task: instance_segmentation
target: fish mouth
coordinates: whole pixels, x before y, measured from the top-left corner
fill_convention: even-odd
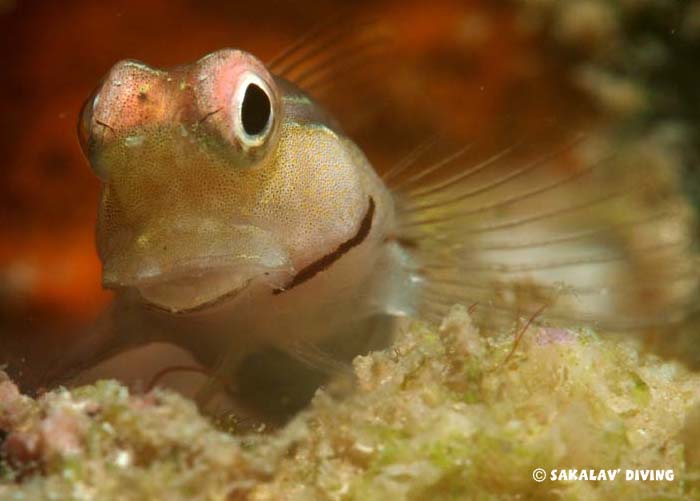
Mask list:
[[[200,267],[191,265],[176,268],[163,272],[135,277],[131,280],[111,280],[105,276],[103,287],[112,289],[131,288],[137,290],[145,305],[152,309],[178,315],[210,311],[234,300],[243,292],[256,283],[273,289],[283,283],[293,270],[286,266],[272,268],[256,265],[243,266],[239,262],[238,265]]]
[[[147,306],[170,313],[179,314],[206,311],[235,299],[245,290],[254,286],[267,287],[273,290],[287,282],[295,272],[287,249],[278,242],[269,231],[247,225],[238,225],[208,233],[195,231],[178,233],[154,232],[136,235],[124,242],[115,238],[108,242],[112,244],[101,256],[103,260],[103,287],[110,289],[128,288],[137,291]]]
[[[205,294],[202,289],[207,289],[200,286],[209,282],[211,275],[215,276],[221,273],[226,273],[226,269],[219,272],[215,270],[201,275],[195,279],[187,276],[172,280],[167,280],[150,285],[146,284],[137,288],[143,302],[148,308],[172,314],[179,315],[207,312],[232,301],[251,285],[255,278],[250,278],[237,285],[229,287],[219,287],[214,289],[215,293],[211,290]]]

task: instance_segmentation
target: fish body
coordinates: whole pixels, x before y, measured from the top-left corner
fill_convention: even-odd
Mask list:
[[[397,275],[396,257],[403,253],[395,239],[396,221],[394,198],[362,153],[320,106],[293,84],[270,74],[256,58],[238,50],[223,50],[171,71],[158,70],[132,60],[116,64],[92,98],[87,102],[81,118],[82,143],[93,168],[103,182],[97,231],[98,251],[103,264],[103,285],[140,302],[145,308],[163,316],[194,317],[210,316],[225,319],[218,335],[230,338],[240,337],[249,345],[291,346],[321,341],[386,310],[388,292],[381,276]],[[400,304],[395,309],[408,311],[409,304]]]
[[[117,311],[118,316],[139,319],[121,326],[114,339],[128,339],[126,332],[145,331],[145,325],[161,325],[158,336],[137,338],[139,343],[156,337],[181,344],[209,361],[236,352],[243,356],[265,347],[279,347],[313,359],[313,347],[328,346],[328,340],[361,338],[379,318],[411,316],[437,320],[454,302],[479,304],[489,311],[523,314],[544,310],[551,318],[628,328],[676,321],[686,313],[697,288],[688,212],[675,196],[658,203],[650,193],[655,182],[635,186],[643,174],[611,182],[596,160],[565,172],[547,168],[567,156],[552,152],[517,164],[507,149],[472,165],[460,164],[463,151],[431,164],[422,164],[419,150],[381,179],[361,150],[343,132],[340,126],[311,96],[246,52],[227,48],[171,70],[156,69],[134,60],[117,63],[84,107],[79,126],[82,146],[102,185],[97,240],[105,287],[112,288],[135,316]]]

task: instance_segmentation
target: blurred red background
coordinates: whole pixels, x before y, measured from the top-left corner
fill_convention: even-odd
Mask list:
[[[114,62],[128,57],[165,67],[192,61],[220,47],[240,47],[266,61],[321,20],[335,18],[348,2],[325,0],[239,2],[182,0],[64,1],[21,0],[0,2],[0,43],[3,65],[0,80],[1,137],[0,141],[0,328],[15,329],[30,319],[34,325],[59,322],[73,323],[96,313],[109,298],[100,288],[100,267],[94,250],[93,233],[99,184],[82,155],[76,136],[76,119],[83,101]],[[330,102],[380,171],[430,135],[440,132],[458,143],[474,140],[503,145],[523,131],[551,130],[564,116],[570,126],[581,113],[580,100],[569,87],[558,62],[542,50],[537,35],[511,3],[503,1],[357,1],[345,17],[374,18],[387,21],[395,28],[392,52],[367,89],[341,94]]]

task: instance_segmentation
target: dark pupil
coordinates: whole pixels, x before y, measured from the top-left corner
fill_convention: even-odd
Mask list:
[[[266,127],[271,111],[271,103],[266,93],[258,86],[254,84],[249,84],[245,92],[241,110],[241,119],[244,130],[247,134],[252,136],[260,134]]]

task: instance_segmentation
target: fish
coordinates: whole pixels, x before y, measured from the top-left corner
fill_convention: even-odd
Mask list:
[[[473,305],[476,320],[485,322],[535,315],[549,323],[571,323],[618,330],[653,328],[680,321],[694,308],[698,282],[693,236],[694,213],[680,195],[661,184],[648,154],[638,152],[633,169],[620,167],[622,154],[603,140],[579,136],[545,152],[529,156],[517,143],[469,163],[470,145],[428,162],[436,141],[427,141],[381,174],[309,88],[318,89],[330,62],[302,67],[314,50],[300,43],[267,64],[244,50],[223,48],[191,63],[164,70],[131,59],[115,64],[81,110],[78,128],[81,147],[102,186],[96,234],[104,287],[115,291],[115,301],[100,327],[59,364],[58,374],[157,339],[182,346],[206,367],[234,367],[253,354],[272,347],[314,366],[335,370],[336,362],[387,344],[403,317],[438,322],[454,303]]]

